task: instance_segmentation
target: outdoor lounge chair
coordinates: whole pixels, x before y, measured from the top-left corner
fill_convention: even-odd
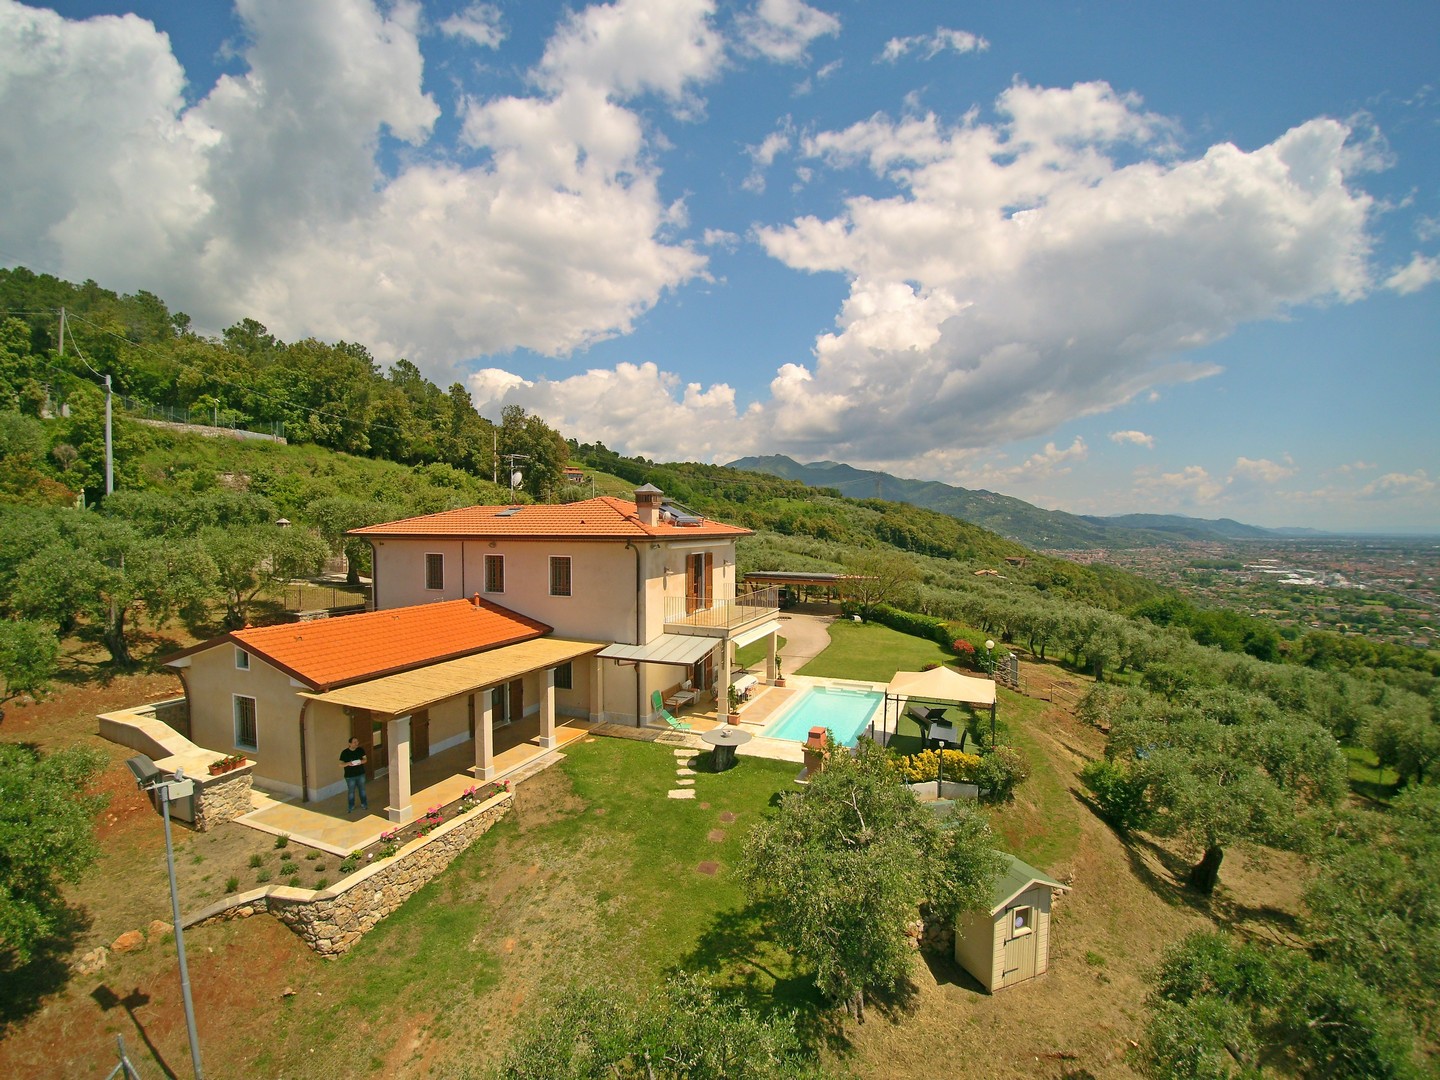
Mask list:
[[[683,732],[688,732],[692,730],[691,725],[674,717],[664,706],[660,690],[652,691],[652,707],[672,730]]]

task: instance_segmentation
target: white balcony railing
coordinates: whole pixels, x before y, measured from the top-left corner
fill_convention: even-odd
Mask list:
[[[709,606],[696,608],[697,598],[673,595],[665,598],[665,622],[669,630],[681,633],[689,632],[716,636],[774,616],[779,611],[779,587],[773,585],[748,591],[733,599],[709,601]]]

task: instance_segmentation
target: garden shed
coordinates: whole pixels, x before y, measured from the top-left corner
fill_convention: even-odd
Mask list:
[[[955,939],[955,960],[976,978],[991,993],[1033,978],[1047,971],[1052,899],[1054,890],[1069,891],[1066,886],[1012,855],[1005,855],[1006,865],[991,891],[991,909],[963,913],[958,921]]]

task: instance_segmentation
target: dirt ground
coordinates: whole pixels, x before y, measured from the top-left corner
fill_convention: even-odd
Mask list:
[[[1055,907],[1049,974],[991,997],[948,959],[918,962],[910,992],[872,1008],[865,1025],[846,1027],[849,1052],[833,1062],[861,1077],[1131,1077],[1127,1058],[1143,1028],[1146,971],[1169,942],[1218,921],[1238,923],[1252,933],[1281,938],[1291,933],[1303,881],[1298,860],[1276,853],[1261,861],[1229,853],[1215,898],[1204,902],[1180,886],[1187,863],[1177,853],[1149,843],[1123,842],[1081,801],[1076,773],[1103,746],[1101,736],[1052,706],[1033,734],[1067,784],[1080,837],[1072,857],[1047,869],[1074,887]],[[563,772],[550,769],[518,788],[516,806],[483,879],[452,873],[439,881],[445,901],[485,901],[498,947],[497,989],[433,1005],[384,1000],[371,1010],[364,1035],[386,1051],[339,1069],[323,1045],[316,1054],[315,1018],[356,990],[339,982],[339,966],[320,961],[274,919],[257,918],[194,930],[185,936],[207,1074],[216,1077],[252,1075],[234,1068],[267,1044],[275,1076],[445,1076],[504,1045],[548,981],[574,971],[591,935],[621,933],[623,924],[559,858],[539,856],[526,837],[544,821],[585,811],[569,794]],[[102,1077],[116,1064],[114,1036],[122,1037],[146,1075],[189,1075],[190,1067],[173,940],[164,934],[89,976],[69,976],[69,962],[95,946],[171,918],[160,822],[122,765],[128,752],[95,737],[94,714],[178,692],[171,676],[141,675],[64,690],[42,705],[10,709],[0,737],[52,746],[80,740],[103,750],[111,760],[101,785],[113,798],[98,827],[103,859],[70,895],[79,918],[70,935],[24,984],[0,992],[0,1075]],[[278,866],[272,838],[235,826],[208,837],[176,828],[177,864],[184,892],[200,901],[233,874],[248,888],[256,872],[246,864],[253,853]],[[1047,665],[1026,673],[1032,694],[1047,681],[1082,691],[1085,683]],[[539,904],[561,916],[541,918]]]

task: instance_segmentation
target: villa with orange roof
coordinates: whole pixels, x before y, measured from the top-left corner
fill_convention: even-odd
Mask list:
[[[722,700],[736,647],[768,638],[767,674],[774,679],[778,602],[775,586],[737,594],[736,541],[751,531],[691,514],[648,484],[636,490],[635,502],[607,497],[560,505],[476,506],[355,529],[373,547],[373,610],[357,615],[233,631],[168,658],[185,683],[191,741],[222,752],[238,751],[255,762],[255,785],[309,802],[333,797],[345,787],[337,751],[353,736],[365,748],[370,777],[388,776],[388,818],[399,823],[413,818],[410,766],[442,751],[473,741],[472,777],[498,779],[496,735],[514,723],[534,724],[537,754],[557,746],[556,725],[568,719],[643,726],[658,719],[651,704],[654,692]]]

